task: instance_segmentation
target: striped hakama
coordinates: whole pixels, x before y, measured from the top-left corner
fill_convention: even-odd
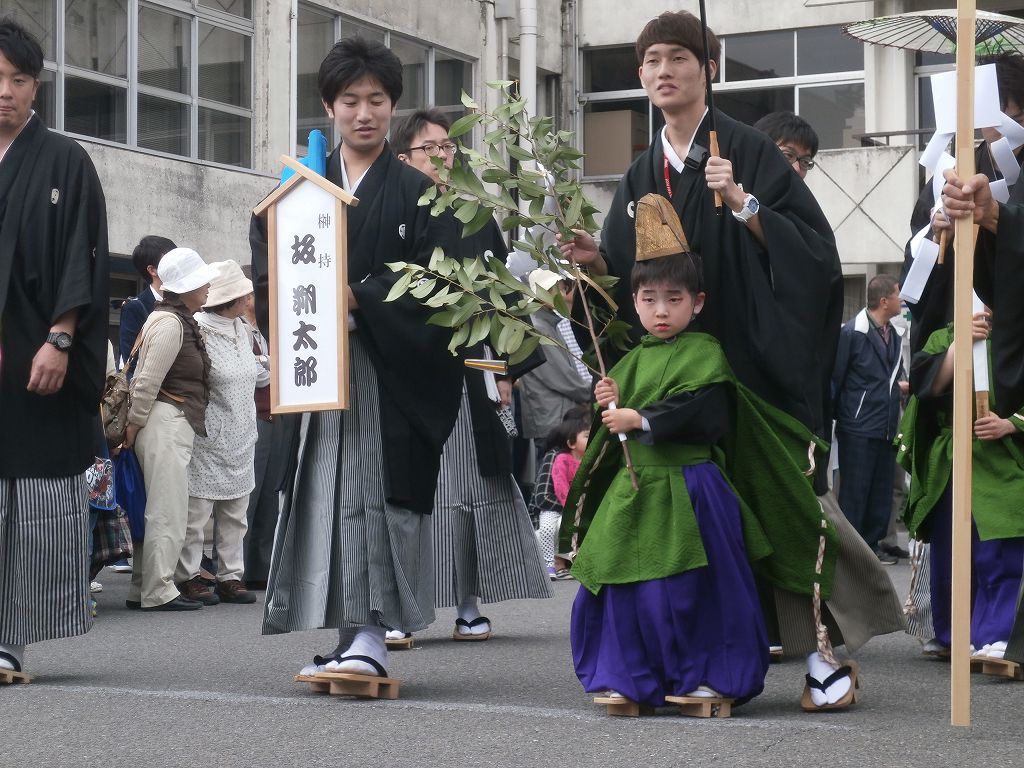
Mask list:
[[[551,597],[549,582],[539,555],[535,533],[523,498],[511,474],[486,478],[480,475],[468,397],[464,386],[459,416],[444,449],[434,505],[433,523],[435,572],[435,602],[438,607],[456,607],[466,596],[475,595],[485,603],[500,602],[508,600]]]
[[[925,542],[913,540],[909,543],[913,573],[908,600],[907,631],[910,635],[927,640],[936,637],[932,621],[932,612],[930,582],[931,561],[930,545]]]
[[[324,627],[336,628],[383,624],[409,632],[421,630],[433,621],[431,522],[429,517],[385,502],[384,476],[385,470],[376,372],[357,334],[350,333],[350,410],[328,411],[304,415],[295,484],[283,497],[268,581],[263,634],[270,634]]]
[[[89,587],[89,511],[85,473],[62,478],[0,478],[0,645],[22,645],[83,634],[91,628],[92,618],[88,609]]]

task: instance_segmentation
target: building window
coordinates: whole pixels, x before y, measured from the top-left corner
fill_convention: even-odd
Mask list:
[[[235,166],[252,167],[252,0],[202,0],[191,6],[170,0],[26,0],[8,11],[42,41],[45,61],[35,108],[48,127],[75,135],[137,147],[166,154]],[[63,12],[63,24],[55,23]]]
[[[741,122],[751,124],[770,112],[786,110],[802,115],[818,132],[821,149],[859,146],[853,136],[864,131],[864,73],[863,44],[843,35],[837,26],[722,36],[721,66],[714,85],[716,107]],[[620,176],[632,161],[643,152],[662,125],[660,110],[652,108],[638,80],[635,48],[631,45],[582,51],[584,175],[588,177]]]
[[[380,42],[392,49],[403,63],[403,93],[396,107],[396,115],[400,117],[418,109],[435,107],[447,113],[453,121],[466,113],[460,99],[462,91],[473,92],[473,62],[419,40],[309,5],[300,3],[298,10],[298,67],[296,87],[297,99],[297,141],[300,152],[304,151],[309,131],[319,128],[333,145],[339,140],[325,114],[317,86],[317,74],[320,63],[337,40],[357,36]]]

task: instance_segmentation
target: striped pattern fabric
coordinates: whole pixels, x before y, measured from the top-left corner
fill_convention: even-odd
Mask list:
[[[589,381],[591,376],[590,372],[582,361],[583,352],[576,338],[572,328],[571,322],[568,318],[563,318],[557,323],[557,328],[570,354],[573,365],[583,381]]]
[[[910,610],[906,613],[908,634],[927,640],[935,637],[932,621],[932,615],[930,589],[930,545],[924,542],[912,540],[909,545],[912,560],[918,561],[916,574],[912,581],[908,602]]]
[[[525,503],[511,474],[499,477],[482,477],[479,472],[468,397],[464,386],[459,416],[443,452],[433,515],[435,574],[435,603],[437,607],[455,607],[467,596],[474,595],[486,603],[518,599],[551,597],[548,579],[543,568],[533,527]]]
[[[292,490],[283,496],[269,575],[263,631],[264,635],[322,627],[338,628],[382,624],[408,632],[421,630],[433,621],[431,518],[386,503],[383,481],[384,465],[376,371],[356,333],[350,334],[350,410],[328,411],[304,415],[296,478]]]
[[[92,619],[88,609],[89,587],[89,521],[87,485],[84,474],[58,478],[0,479],[0,645],[22,645],[83,634],[91,629]]]
[[[873,637],[907,629],[901,602],[888,575],[876,556],[849,522],[838,506],[832,491],[819,498],[826,516],[838,532],[838,551],[832,594],[824,604],[823,619],[833,646],[845,644],[848,652],[853,653]],[[781,641],[787,656],[806,655],[817,649],[811,596],[774,589],[774,599]]]

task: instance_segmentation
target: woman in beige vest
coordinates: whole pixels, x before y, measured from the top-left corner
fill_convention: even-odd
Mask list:
[[[208,399],[208,380],[210,363],[199,328],[192,315],[205,304],[213,271],[193,249],[175,248],[163,256],[158,267],[163,294],[142,329],[138,363],[132,383],[132,399],[124,447],[134,447],[143,472],[147,497],[145,516],[145,542],[135,544],[133,576],[126,607],[165,611],[196,610],[203,604],[181,596],[173,580],[185,537],[189,497],[188,472],[195,435],[206,436],[205,415]]]

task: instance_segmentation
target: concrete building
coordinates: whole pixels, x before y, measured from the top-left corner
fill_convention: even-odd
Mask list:
[[[302,154],[309,129],[319,128],[333,139],[315,88],[317,66],[335,39],[355,33],[379,39],[396,51],[405,65],[405,90],[398,113],[435,104],[458,116],[462,88],[487,104],[486,81],[507,78],[536,83],[536,112],[557,116],[558,126],[576,131],[580,146],[588,152],[585,173],[588,191],[600,207],[606,204],[622,171],[660,127],[639,86],[632,43],[644,23],[667,6],[660,0],[439,0],[431,3],[379,0],[0,0],[0,14],[16,16],[44,42],[46,64],[36,108],[47,124],[80,140],[93,157],[107,193],[113,268],[111,324],[116,324],[118,300],[138,290],[128,257],[141,235],[161,234],[195,248],[209,260],[229,258],[248,263],[248,212],[276,184],[281,153]],[[840,35],[842,23],[931,5],[915,1],[849,2],[842,0],[718,0],[708,3],[710,25],[724,40],[724,59],[716,90],[720,108],[749,123],[775,109],[794,109],[816,126],[823,140],[818,166],[807,178],[835,227],[848,280],[848,306],[861,306],[865,280],[879,270],[896,270],[907,234],[909,213],[919,185],[916,136],[898,132],[929,127],[926,74],[950,66],[949,60],[863,45]],[[887,132],[888,146],[865,148],[861,134]],[[987,10],[1013,11],[1014,0],[981,3]],[[685,0],[682,6],[696,12],[697,0]]]

